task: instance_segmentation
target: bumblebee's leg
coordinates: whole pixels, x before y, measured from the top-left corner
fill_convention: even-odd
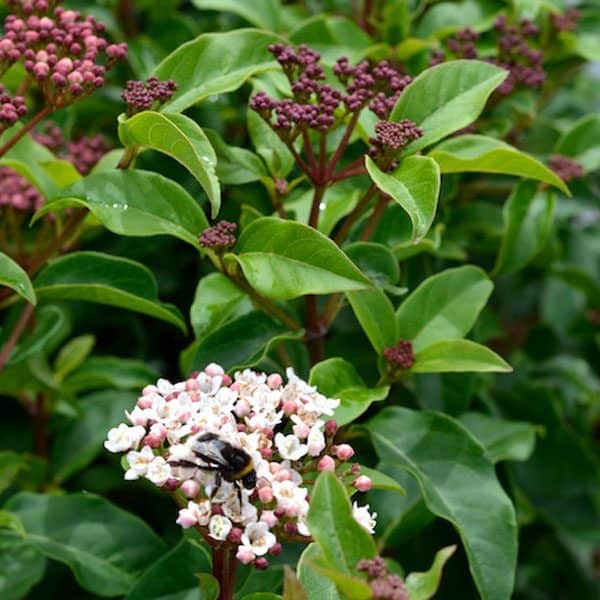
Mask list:
[[[242,512],[242,487],[239,482],[240,481],[236,481],[237,493],[239,504],[240,516]]]
[[[215,471],[215,486],[211,493],[210,501],[211,500],[212,501],[214,497],[219,490],[221,486],[222,482],[222,476],[220,471],[218,468],[210,469]]]
[[[191,461],[185,460],[179,460],[175,461],[170,461],[167,463],[171,466],[176,466],[188,468],[195,468],[195,469],[199,468],[199,465]]]

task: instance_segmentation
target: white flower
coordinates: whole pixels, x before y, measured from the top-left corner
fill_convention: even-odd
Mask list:
[[[230,520],[226,517],[222,515],[213,515],[210,520],[208,524],[209,532],[209,536],[217,540],[225,540],[229,534],[232,528],[232,524]]]
[[[196,509],[196,516],[198,524],[204,526],[208,525],[211,517],[212,511],[212,506],[210,500],[206,500],[197,504]]]
[[[325,437],[323,433],[320,429],[320,421],[314,426],[312,427],[308,436],[307,441],[308,453],[312,456],[318,456],[322,452],[326,445]]]
[[[154,460],[148,464],[146,475],[146,478],[153,482],[155,485],[160,486],[164,485],[171,476],[171,467],[163,457],[158,456],[154,458]]]
[[[274,440],[279,453],[282,458],[294,461],[298,460],[307,453],[308,448],[306,444],[301,444],[299,439],[293,435],[289,435],[285,436],[281,433],[277,433]]]
[[[152,450],[149,446],[144,446],[140,452],[135,451],[131,451],[126,455],[126,459],[130,467],[126,472],[124,478],[127,480],[134,480],[146,474],[148,466],[148,464],[154,460],[155,456]]]
[[[139,443],[146,433],[144,427],[138,426],[130,427],[123,423],[122,423],[116,428],[112,428],[108,433],[107,439],[104,443],[104,447],[111,452],[123,452],[137,447]]]
[[[257,556],[262,556],[267,553],[270,548],[276,543],[276,536],[270,532],[267,524],[263,522],[257,522],[247,525],[241,538],[242,544],[247,547],[251,548],[252,552]]]
[[[307,495],[307,489],[298,486],[297,484],[290,480],[286,480],[284,481],[273,481],[272,486],[273,490],[273,494],[277,501],[277,504],[281,509],[294,511],[300,513],[305,503],[305,499]]]
[[[362,506],[358,506],[356,502],[353,503],[352,511],[354,519],[367,531],[372,534],[374,533],[376,522],[377,513],[369,513],[369,505]]]

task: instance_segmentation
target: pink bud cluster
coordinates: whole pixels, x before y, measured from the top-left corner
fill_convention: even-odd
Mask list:
[[[161,104],[169,100],[178,89],[178,85],[172,80],[161,81],[155,77],[151,77],[145,81],[131,80],[126,82],[126,87],[121,96],[128,106],[128,115],[141,111],[150,109],[156,104]]]
[[[573,31],[576,29],[581,18],[581,11],[574,7],[570,7],[563,14],[555,13],[550,13],[550,21],[554,29],[559,32],[569,31]]]
[[[4,207],[11,207],[19,212],[34,211],[40,208],[44,200],[41,193],[21,175],[9,168],[5,167],[0,167],[0,216]]]
[[[554,154],[549,158],[549,166],[563,181],[568,182],[574,179],[578,179],[583,177],[585,173],[583,167],[580,163],[573,159],[564,155]]]
[[[334,67],[334,73],[344,88],[343,92],[324,82],[325,76],[318,53],[303,45],[297,49],[281,44],[274,44],[269,47],[289,79],[292,97],[279,100],[271,98],[261,91],[251,98],[250,105],[282,138],[292,141],[302,132],[308,129],[325,132],[331,129],[344,115],[336,112],[340,106],[344,105],[346,113],[357,113],[367,106],[382,118],[387,118],[401,92],[411,81],[410,77],[403,75],[385,60],[373,66],[366,60],[357,65],[350,65],[347,58],[341,57]]]
[[[404,580],[398,575],[388,573],[385,561],[382,557],[378,556],[371,560],[367,559],[360,560],[356,569],[366,573],[369,581],[369,585],[371,589],[373,600],[409,600],[409,595],[404,584]]]
[[[145,478],[167,491],[174,492],[182,507],[176,522],[185,528],[196,527],[215,543],[233,545],[239,561],[261,568],[268,566],[267,555],[281,552],[281,540],[310,536],[307,521],[310,487],[319,471],[334,471],[346,483],[361,491],[371,489],[371,479],[360,475],[360,467],[349,462],[355,451],[347,444],[333,444],[338,425],[330,419],[340,400],[327,398],[288,369],[286,384],[278,373],[268,375],[248,370],[237,372],[232,380],[219,365],[210,364],[202,372],[192,374],[187,380],[173,384],[163,379],[145,388],[132,411],[126,415],[130,424],[123,423],[109,431],[105,446],[109,451],[125,453],[128,466],[124,479]],[[212,464],[194,452],[195,445],[207,432],[218,436],[218,440],[243,451],[251,458],[257,485],[251,490],[237,482],[219,481]],[[374,518],[365,507],[354,503],[354,515],[358,522],[371,532],[375,526]],[[218,448],[208,448],[215,463],[219,462]]]
[[[2,84],[0,84],[0,131],[5,128],[11,126],[27,113],[27,109],[24,98],[22,96],[18,96],[11,97]]]
[[[404,369],[409,369],[414,363],[414,355],[411,341],[407,340],[400,340],[395,346],[386,348],[383,353],[383,356],[387,361]]]
[[[206,248],[210,248],[216,251],[223,251],[235,245],[236,241],[235,233],[237,229],[237,224],[223,220],[213,226],[208,228],[201,232],[199,239],[200,245]]]
[[[81,97],[104,85],[106,72],[118,61],[124,59],[127,53],[127,44],[109,44],[105,37],[105,26],[91,17],[84,17],[79,12],[62,8],[53,8],[54,3],[22,1],[10,3],[15,13],[5,18],[4,34],[0,39],[0,73],[16,62],[22,60],[26,69],[38,83],[48,103],[56,108],[66,106]],[[105,58],[103,63],[99,61],[104,54]]]
[[[375,137],[370,138],[371,145],[368,152],[369,156],[383,168],[387,170],[394,168],[396,164],[394,158],[400,150],[412,141],[422,137],[423,131],[412,121],[408,119],[404,119],[398,122],[380,121],[375,125]]]

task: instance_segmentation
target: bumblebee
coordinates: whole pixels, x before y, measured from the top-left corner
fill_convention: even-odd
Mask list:
[[[238,486],[238,493],[241,502],[241,487],[251,491],[256,487],[257,479],[252,458],[242,449],[227,442],[214,433],[204,433],[196,438],[191,446],[192,453],[198,458],[198,462],[185,460],[170,461],[170,465],[188,468],[195,468],[205,471],[215,472],[215,487],[211,495],[215,495],[221,485],[222,481],[233,483]]]

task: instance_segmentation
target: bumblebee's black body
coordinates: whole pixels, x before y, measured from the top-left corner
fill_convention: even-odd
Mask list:
[[[196,438],[192,445],[192,451],[200,461],[196,462],[183,460],[170,462],[171,465],[189,468],[197,468],[202,470],[215,472],[215,485],[213,496],[219,488],[222,480],[238,485],[250,490],[255,489],[257,480],[252,459],[243,449],[235,446],[221,439],[218,435],[211,433],[205,433]]]

